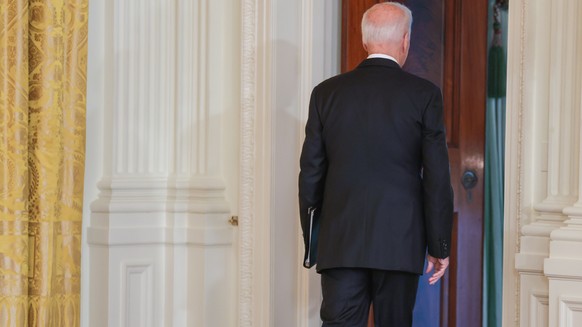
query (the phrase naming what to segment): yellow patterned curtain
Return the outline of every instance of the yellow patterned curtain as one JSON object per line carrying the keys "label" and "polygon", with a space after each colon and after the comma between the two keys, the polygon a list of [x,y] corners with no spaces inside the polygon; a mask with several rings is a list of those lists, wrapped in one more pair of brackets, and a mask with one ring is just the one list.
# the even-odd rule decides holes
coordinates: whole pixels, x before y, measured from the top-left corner
{"label": "yellow patterned curtain", "polygon": [[57,327],[76,326],[80,325],[80,272],[81,228],[84,164],[88,0],[0,0],[0,284],[0,327],[51,326]]}

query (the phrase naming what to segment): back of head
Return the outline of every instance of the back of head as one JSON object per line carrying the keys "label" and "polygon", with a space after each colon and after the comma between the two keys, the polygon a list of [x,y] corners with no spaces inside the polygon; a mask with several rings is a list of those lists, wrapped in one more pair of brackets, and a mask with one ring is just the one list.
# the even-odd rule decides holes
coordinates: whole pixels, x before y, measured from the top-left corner
{"label": "back of head", "polygon": [[383,2],[375,5],[370,8],[364,13],[362,21],[362,40],[365,47],[381,45],[399,44],[406,34],[410,35],[412,20],[412,12],[405,6],[396,2]]}

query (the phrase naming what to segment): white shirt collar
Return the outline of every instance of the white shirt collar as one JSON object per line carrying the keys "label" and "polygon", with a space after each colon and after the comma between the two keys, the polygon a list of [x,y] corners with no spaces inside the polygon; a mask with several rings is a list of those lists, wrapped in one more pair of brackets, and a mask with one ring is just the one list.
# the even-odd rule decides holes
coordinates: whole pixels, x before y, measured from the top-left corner
{"label": "white shirt collar", "polygon": [[391,60],[395,62],[400,66],[400,65],[397,60],[393,57],[389,55],[385,54],[375,53],[374,54],[370,54],[367,58],[367,59],[376,58],[382,58]]}

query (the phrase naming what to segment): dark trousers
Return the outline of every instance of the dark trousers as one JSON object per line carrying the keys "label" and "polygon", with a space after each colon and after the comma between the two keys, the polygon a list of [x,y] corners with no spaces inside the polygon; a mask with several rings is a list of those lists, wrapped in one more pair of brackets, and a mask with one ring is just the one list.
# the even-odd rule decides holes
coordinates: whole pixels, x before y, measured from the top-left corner
{"label": "dark trousers", "polygon": [[419,275],[405,272],[354,268],[336,268],[321,271],[321,278],[323,298],[320,314],[324,326],[363,327],[367,326],[370,304],[373,303],[374,309],[374,322],[376,327],[407,327],[412,326],[412,318],[418,284]]}

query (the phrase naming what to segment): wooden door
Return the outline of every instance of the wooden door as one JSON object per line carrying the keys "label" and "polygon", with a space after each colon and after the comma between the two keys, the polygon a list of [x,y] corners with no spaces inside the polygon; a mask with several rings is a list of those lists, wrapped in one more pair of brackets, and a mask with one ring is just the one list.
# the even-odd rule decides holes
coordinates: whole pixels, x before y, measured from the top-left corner
{"label": "wooden door", "polygon": [[[460,327],[481,326],[482,302],[483,195],[483,178],[486,95],[487,20],[488,1],[483,0],[402,0],[413,12],[413,22],[410,53],[404,69],[427,79],[440,86],[443,92],[448,145],[451,164],[451,175],[455,198],[453,241],[451,245],[451,267],[439,286],[428,287],[425,279],[421,279],[416,310],[421,304],[427,312],[433,313],[424,322],[415,321],[415,326],[456,326]],[[383,0],[342,0],[342,54],[341,69],[346,72],[358,65],[367,55],[361,44],[360,20],[366,9]],[[472,188],[466,189],[461,182],[465,172],[477,175],[477,184]]]}

